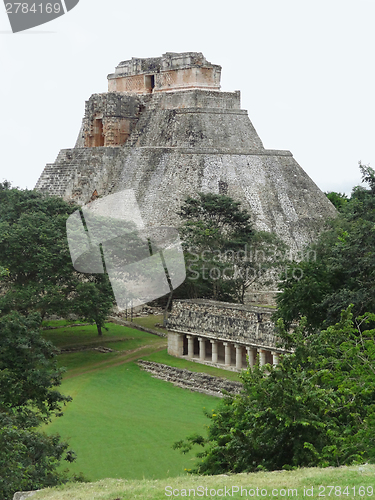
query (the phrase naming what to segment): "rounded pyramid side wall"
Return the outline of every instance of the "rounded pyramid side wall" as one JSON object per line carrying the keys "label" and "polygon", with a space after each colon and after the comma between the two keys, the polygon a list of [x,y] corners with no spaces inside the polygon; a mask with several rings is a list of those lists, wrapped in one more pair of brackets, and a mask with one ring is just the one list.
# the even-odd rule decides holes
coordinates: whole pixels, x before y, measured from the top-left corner
{"label": "rounded pyramid side wall", "polygon": [[299,249],[316,238],[317,233],[322,230],[325,220],[336,215],[334,207],[288,152],[270,152],[266,154],[223,154],[205,153],[199,154],[163,149],[135,148],[125,156],[118,158],[116,170],[120,172],[115,190],[134,188],[144,221],[153,226],[163,224],[180,225],[177,213],[181,205],[188,196],[194,196],[198,192],[209,192],[226,194],[241,202],[243,208],[248,210],[257,229],[274,232],[294,249]]}
{"label": "rounded pyramid side wall", "polygon": [[54,165],[47,165],[36,188],[54,193],[82,204],[89,202],[95,189],[100,197],[126,189],[134,189],[145,223],[153,226],[162,225],[180,225],[177,213],[187,196],[193,196],[200,191],[227,194],[240,202],[250,213],[257,229],[275,232],[294,249],[299,249],[316,238],[317,233],[323,228],[326,219],[336,215],[334,207],[294,159],[290,152],[265,150],[259,137],[246,112],[240,109],[240,92],[230,93],[193,90],[152,95],[142,98],[141,111],[135,128],[124,146],[111,148],[78,148],[61,151]]}

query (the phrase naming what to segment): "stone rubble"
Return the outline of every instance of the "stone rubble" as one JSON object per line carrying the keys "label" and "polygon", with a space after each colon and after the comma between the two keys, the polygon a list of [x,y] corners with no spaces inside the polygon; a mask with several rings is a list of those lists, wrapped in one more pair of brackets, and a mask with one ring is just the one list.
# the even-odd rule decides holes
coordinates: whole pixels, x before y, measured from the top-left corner
{"label": "stone rubble", "polygon": [[223,378],[213,376],[203,373],[192,372],[186,369],[180,369],[159,363],[142,360],[138,360],[138,365],[144,370],[152,374],[153,377],[172,383],[176,386],[196,392],[198,392],[217,397],[224,397],[223,390],[233,395],[240,393],[243,387],[242,383],[227,380]]}

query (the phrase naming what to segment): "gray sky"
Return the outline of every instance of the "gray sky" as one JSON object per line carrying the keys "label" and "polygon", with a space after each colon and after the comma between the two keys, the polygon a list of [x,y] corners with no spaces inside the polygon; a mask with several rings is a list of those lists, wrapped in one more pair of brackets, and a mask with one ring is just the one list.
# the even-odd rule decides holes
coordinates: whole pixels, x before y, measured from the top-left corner
{"label": "gray sky", "polygon": [[53,163],[60,149],[73,147],[83,118],[85,101],[93,94],[107,91],[107,76],[120,61],[136,57],[154,57],[166,52],[198,51],[203,53],[209,61],[222,66],[222,90],[241,90],[242,108],[246,109],[266,148],[290,150],[297,161],[322,190],[349,191],[360,182],[359,160],[375,168],[374,92],[375,0],[235,0],[229,1],[215,0],[180,2],[165,0],[144,0],[138,3],[119,0],[80,0],[79,4],[67,14],[49,23],[25,32],[12,35],[4,6],[0,14],[0,98],[2,116],[0,122],[1,151],[0,180],[9,179],[15,186],[33,188],[46,163]]}

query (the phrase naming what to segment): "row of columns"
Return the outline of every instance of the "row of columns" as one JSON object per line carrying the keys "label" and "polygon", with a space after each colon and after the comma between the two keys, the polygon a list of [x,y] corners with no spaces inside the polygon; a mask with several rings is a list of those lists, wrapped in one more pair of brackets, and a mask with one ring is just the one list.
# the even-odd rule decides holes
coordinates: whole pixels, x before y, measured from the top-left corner
{"label": "row of columns", "polygon": [[[268,362],[267,359],[271,353],[272,359],[272,363],[275,367],[279,362],[279,353],[272,351],[250,347],[246,347],[246,349],[250,367],[253,368],[257,358],[257,354],[259,353],[259,363],[261,367]],[[232,347],[236,348],[236,359],[235,363],[236,369],[243,369],[243,350],[244,346],[227,342],[223,342],[225,349],[224,366],[232,366]],[[210,361],[213,363],[219,363],[219,341],[215,340],[209,340],[212,345],[211,360],[206,360],[206,338],[198,337],[199,345],[199,359],[202,361]],[[194,340],[195,336],[191,335],[186,335],[188,341],[187,358],[194,358]]]}

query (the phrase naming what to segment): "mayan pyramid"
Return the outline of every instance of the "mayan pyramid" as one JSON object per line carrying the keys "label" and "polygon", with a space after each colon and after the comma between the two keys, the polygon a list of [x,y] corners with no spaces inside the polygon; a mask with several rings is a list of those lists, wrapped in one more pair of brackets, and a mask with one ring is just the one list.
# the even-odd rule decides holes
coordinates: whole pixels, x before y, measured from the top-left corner
{"label": "mayan pyramid", "polygon": [[265,149],[245,110],[240,109],[240,92],[220,92],[221,67],[208,62],[201,53],[189,52],[185,53],[166,53],[162,57],[145,59],[135,58],[120,63],[113,74],[108,75],[108,93],[93,94],[86,103],[84,119],[75,147],[61,150],[55,162],[46,166],[35,188],[84,205],[96,197],[115,193],[127,189],[134,189],[144,222],[149,226],[178,225],[177,211],[187,196],[202,192],[227,194],[237,200],[251,213],[255,228],[275,232],[293,248],[297,249],[314,239],[326,219],[335,215],[335,210],[326,197],[298,164],[289,151]]}

